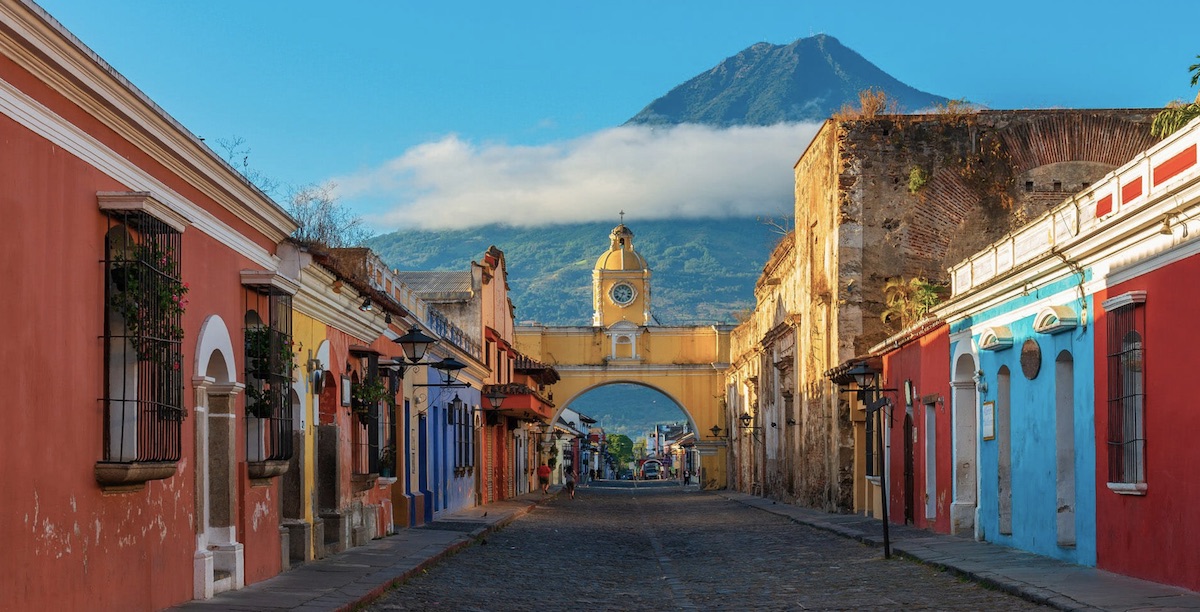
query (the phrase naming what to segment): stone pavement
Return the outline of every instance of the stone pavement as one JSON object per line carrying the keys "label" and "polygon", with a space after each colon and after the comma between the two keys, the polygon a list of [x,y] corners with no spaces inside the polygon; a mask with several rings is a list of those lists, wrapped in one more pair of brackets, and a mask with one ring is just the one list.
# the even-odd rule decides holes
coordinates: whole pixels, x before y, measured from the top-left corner
{"label": "stone pavement", "polygon": [[[1200,593],[1068,563],[1027,552],[956,536],[934,533],[909,526],[890,525],[889,538],[893,553],[905,556],[970,580],[1010,593],[1031,601],[1064,610],[1200,610]],[[882,524],[879,520],[857,515],[832,514],[732,491],[719,491],[720,496],[820,529],[876,546],[882,546]]]}
{"label": "stone pavement", "polygon": [[[306,563],[270,579],[202,601],[192,601],[173,610],[231,610],[235,611],[268,610],[324,611],[356,609],[382,596],[389,588],[404,581],[532,510],[538,504],[556,497],[558,491],[553,489],[549,497],[537,492],[442,517],[427,527],[408,529],[317,561]],[[1065,610],[1200,610],[1200,593],[1118,575],[1000,546],[893,524],[889,532],[894,553],[1034,602]],[[718,491],[717,495],[812,527],[876,546],[882,546],[882,529],[880,521],[857,515],[832,514],[731,491]]]}
{"label": "stone pavement", "polygon": [[461,511],[438,519],[428,526],[400,530],[394,534],[319,560],[300,565],[269,579],[238,590],[222,593],[209,600],[188,602],[172,609],[183,611],[257,611],[262,610],[335,611],[352,610],[379,597],[390,588],[527,513],[538,504],[554,498],[559,492],[556,486],[548,496],[534,492],[513,499]]}

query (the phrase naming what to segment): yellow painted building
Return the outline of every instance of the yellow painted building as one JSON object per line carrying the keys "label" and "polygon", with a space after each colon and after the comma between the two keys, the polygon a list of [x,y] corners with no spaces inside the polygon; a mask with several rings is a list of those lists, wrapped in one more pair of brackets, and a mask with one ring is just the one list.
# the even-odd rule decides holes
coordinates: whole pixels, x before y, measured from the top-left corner
{"label": "yellow painted building", "polygon": [[633,232],[622,223],[610,232],[608,249],[598,258],[593,272],[593,324],[589,326],[519,326],[514,333],[517,351],[555,368],[562,379],[553,386],[559,411],[586,392],[605,385],[621,383],[643,385],[665,394],[684,412],[697,438],[696,446],[701,460],[700,482],[704,488],[724,488],[727,481],[727,416],[724,412],[724,370],[728,367],[731,325],[667,326],[651,325],[651,273],[648,263],[633,247]]}

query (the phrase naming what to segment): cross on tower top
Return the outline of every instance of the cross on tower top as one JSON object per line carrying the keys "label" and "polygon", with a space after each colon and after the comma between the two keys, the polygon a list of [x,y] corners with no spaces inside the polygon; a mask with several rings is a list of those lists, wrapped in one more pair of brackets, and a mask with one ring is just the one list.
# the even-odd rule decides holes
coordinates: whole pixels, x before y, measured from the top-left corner
{"label": "cross on tower top", "polygon": [[620,214],[620,221],[623,225],[623,220],[625,213],[622,209],[619,214]]}

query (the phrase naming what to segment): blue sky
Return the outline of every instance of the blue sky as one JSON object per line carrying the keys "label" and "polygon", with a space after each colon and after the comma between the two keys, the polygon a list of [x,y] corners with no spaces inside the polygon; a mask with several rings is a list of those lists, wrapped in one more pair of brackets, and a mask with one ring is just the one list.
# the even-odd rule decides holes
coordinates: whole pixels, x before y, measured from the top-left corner
{"label": "blue sky", "polygon": [[41,0],[44,8],[188,128],[211,143],[240,136],[250,149],[250,166],[288,186],[333,180],[343,201],[383,230],[405,225],[451,226],[465,218],[570,221],[613,217],[617,208],[628,208],[632,218],[670,215],[779,214],[790,199],[790,168],[805,146],[813,126],[755,131],[694,130],[656,135],[614,128],[672,88],[756,42],[783,44],[817,33],[830,34],[909,86],[953,98],[964,98],[994,108],[1097,107],[1158,107],[1172,99],[1194,97],[1186,68],[1200,52],[1194,34],[1200,3],[1186,1],[1169,6],[1122,2],[881,2],[610,0],[604,2],[308,1]]}

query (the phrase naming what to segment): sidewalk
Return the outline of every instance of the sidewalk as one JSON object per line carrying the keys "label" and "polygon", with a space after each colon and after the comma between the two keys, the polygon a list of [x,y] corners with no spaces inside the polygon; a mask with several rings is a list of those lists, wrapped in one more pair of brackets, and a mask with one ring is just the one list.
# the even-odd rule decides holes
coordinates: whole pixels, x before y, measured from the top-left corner
{"label": "sidewalk", "polygon": [[440,518],[426,526],[400,530],[394,534],[322,559],[300,565],[269,579],[238,590],[219,594],[212,599],[185,603],[170,610],[210,612],[214,610],[250,611],[267,610],[324,611],[350,610],[375,600],[392,587],[527,513],[539,504],[556,496],[558,488],[552,488],[549,497],[536,492],[462,511]]}
{"label": "sidewalk", "polygon": [[[889,536],[893,554],[905,556],[962,577],[1015,595],[1034,602],[1064,610],[1200,610],[1200,593],[1068,563],[1027,552],[965,538],[936,533],[901,525],[890,525]],[[876,546],[882,546],[882,524],[879,520],[858,515],[833,514],[730,491],[715,491],[717,495],[820,529]]]}

